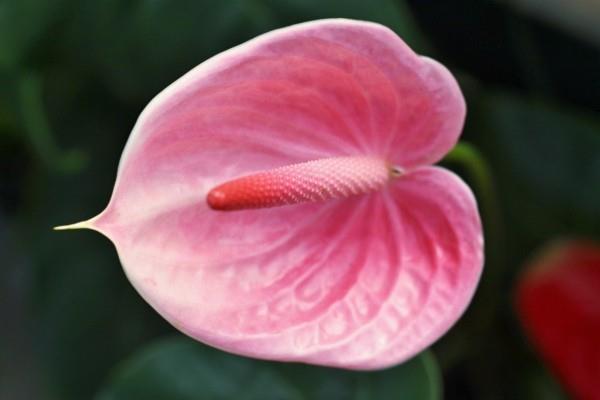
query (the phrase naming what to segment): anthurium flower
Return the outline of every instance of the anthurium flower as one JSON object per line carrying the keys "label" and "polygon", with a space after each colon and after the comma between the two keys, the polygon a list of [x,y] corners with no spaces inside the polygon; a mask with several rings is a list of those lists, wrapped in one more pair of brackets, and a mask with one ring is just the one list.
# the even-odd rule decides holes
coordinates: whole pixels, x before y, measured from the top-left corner
{"label": "anthurium flower", "polygon": [[518,283],[516,303],[518,314],[526,333],[536,349],[572,395],[579,399],[600,399],[599,383],[600,379],[600,247],[592,243],[584,241],[570,241],[554,244],[546,249],[526,267]]}
{"label": "anthurium flower", "polygon": [[310,22],[272,31],[205,61],[164,90],[141,113],[123,153],[113,194],[107,209],[91,220],[70,226],[95,229],[113,240],[128,278],[145,300],[177,328],[202,342],[241,355],[284,361],[296,361],[355,369],[383,368],[406,360],[438,339],[462,314],[474,293],[482,268],[482,233],[476,202],[469,188],[453,173],[433,165],[456,144],[464,122],[465,103],[457,83],[445,66],[416,54],[388,28],[374,23],[336,19]]}

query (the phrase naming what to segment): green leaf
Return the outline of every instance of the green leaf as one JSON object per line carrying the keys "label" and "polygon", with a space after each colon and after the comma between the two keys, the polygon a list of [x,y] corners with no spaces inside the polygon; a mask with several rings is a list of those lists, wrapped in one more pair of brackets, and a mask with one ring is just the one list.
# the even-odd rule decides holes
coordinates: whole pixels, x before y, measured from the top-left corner
{"label": "green leaf", "polygon": [[31,332],[33,344],[31,349],[43,375],[45,395],[29,398],[74,399],[90,399],[105,379],[111,366],[141,344],[172,329],[133,289],[124,275],[112,243],[92,232],[76,232],[61,234],[52,230],[52,226],[97,214],[105,205],[113,184],[120,151],[124,140],[117,133],[129,131],[122,113],[109,98],[88,89],[72,97],[63,91],[49,90],[48,98],[61,103],[70,112],[60,113],[63,117],[54,119],[53,129],[62,136],[61,142],[69,142],[89,154],[91,163],[76,174],[65,175],[53,173],[44,164],[20,161],[15,164],[15,176],[22,166],[28,168],[22,196],[12,221],[16,248],[31,260],[20,268],[30,276],[31,288],[28,299],[27,332]]}
{"label": "green leaf", "polygon": [[51,27],[59,21],[64,14],[68,0],[53,0],[49,1],[29,0],[5,0],[0,2],[0,68],[15,68],[29,57],[31,52],[36,48],[40,48],[42,44],[46,44],[49,39],[46,34]]}
{"label": "green leaf", "polygon": [[78,150],[74,150],[64,151],[59,148],[54,139],[52,131],[45,110],[42,93],[42,83],[40,78],[36,74],[30,73],[20,77],[17,84],[21,118],[22,124],[29,140],[30,145],[37,156],[45,165],[49,169],[54,169],[63,172],[79,172],[84,166],[87,161],[86,155],[82,152]]}
{"label": "green leaf", "polygon": [[168,399],[172,400],[213,399],[301,399],[299,392],[273,369],[261,363],[219,352],[186,338],[176,337],[156,342],[142,350],[118,368],[107,388],[100,393],[98,400],[137,399]]}
{"label": "green leaf", "polygon": [[102,2],[81,2],[67,32],[70,40],[66,45],[73,61],[87,66],[92,65],[103,80],[121,100],[143,102],[183,74],[206,59],[258,35],[279,27],[315,19],[337,17],[355,18],[383,23],[397,32],[412,46],[419,50],[424,50],[426,40],[419,32],[407,7],[402,1],[376,0],[369,2],[358,0],[207,0],[203,1],[189,0],[175,2],[166,0],[141,0],[133,2],[123,2],[119,0],[107,0]]}
{"label": "green leaf", "polygon": [[568,398],[563,388],[559,384],[555,377],[551,376],[548,369],[539,364],[531,365],[523,372],[527,379],[526,384],[522,390],[522,398],[553,400],[567,400]]}
{"label": "green leaf", "polygon": [[297,364],[268,362],[235,356],[206,346],[187,338],[179,336],[161,340],[143,349],[118,367],[105,388],[97,395],[97,400],[146,399],[153,400],[168,399],[175,400],[208,399],[212,400],[229,399],[333,400],[340,399],[367,400],[403,398],[417,400],[432,400],[441,398],[439,371],[432,355],[427,352],[400,366],[381,371],[369,372],[359,372]]}
{"label": "green leaf", "polygon": [[93,65],[106,84],[123,100],[145,102],[185,72],[209,57],[236,44],[236,34],[242,22],[243,0],[208,0],[204,1],[188,0],[175,2],[166,0],[143,0],[128,2],[117,0],[107,0],[100,2],[80,2],[77,12],[78,17],[72,20],[68,32],[72,39],[68,46],[72,58],[87,65]]}
{"label": "green leaf", "polygon": [[487,121],[494,137],[493,154],[501,168],[507,197],[506,201],[521,215],[525,227],[539,230],[541,237],[549,232],[564,233],[569,230],[577,233],[592,232],[600,221],[600,184],[600,120],[553,105],[508,95],[491,95],[486,103]]}
{"label": "green leaf", "polygon": [[407,362],[395,367],[379,371],[365,372],[344,370],[295,364],[286,364],[278,367],[287,376],[301,389],[305,399],[326,400],[344,400],[348,399],[357,400],[400,399],[430,400],[441,399],[441,375],[435,358],[431,352],[425,351]]}

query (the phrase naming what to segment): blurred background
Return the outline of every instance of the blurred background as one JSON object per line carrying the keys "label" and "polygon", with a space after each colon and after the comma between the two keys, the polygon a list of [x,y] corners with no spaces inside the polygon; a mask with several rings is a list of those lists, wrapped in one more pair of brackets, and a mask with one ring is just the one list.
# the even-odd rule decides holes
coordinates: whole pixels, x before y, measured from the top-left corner
{"label": "blurred background", "polygon": [[[569,388],[526,335],[515,311],[515,288],[527,263],[549,243],[563,238],[598,240],[600,235],[600,2],[591,0],[182,0],[0,0],[0,369],[0,399],[394,399],[569,399]],[[91,231],[56,233],[50,227],[87,218],[103,210],[111,192],[121,151],[140,111],[162,88],[208,57],[273,28],[324,17],[345,17],[381,22],[396,31],[414,50],[440,60],[458,77],[470,107],[463,139],[472,146],[449,156],[442,164],[458,172],[473,188],[479,200],[486,231],[486,263],[483,278],[473,303],[458,324],[426,353],[399,367],[375,373],[355,373],[311,367],[254,361],[227,355],[187,340],[165,322],[136,293],[125,278],[111,242]],[[592,349],[600,355],[600,342]]]}

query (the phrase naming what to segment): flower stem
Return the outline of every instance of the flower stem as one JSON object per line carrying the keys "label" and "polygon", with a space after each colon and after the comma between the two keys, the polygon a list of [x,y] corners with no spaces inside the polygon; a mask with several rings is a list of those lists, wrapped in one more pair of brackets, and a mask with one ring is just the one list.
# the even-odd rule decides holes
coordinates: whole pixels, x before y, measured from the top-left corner
{"label": "flower stem", "polygon": [[[493,230],[497,233],[501,223],[496,194],[491,171],[488,164],[482,154],[471,144],[464,142],[459,142],[450,153],[447,154],[443,161],[457,165],[463,168],[466,172],[471,180],[480,201],[480,206],[481,210],[484,215],[484,221],[488,222],[489,228]],[[499,238],[495,235],[494,240]]]}
{"label": "flower stem", "polygon": [[[502,272],[506,266],[503,222],[493,177],[490,167],[483,155],[472,145],[461,141],[454,148],[443,160],[443,163],[453,164],[466,174],[466,178],[471,184],[478,199],[485,233],[485,251],[486,257],[484,272],[471,311],[466,319],[471,321],[463,324],[469,333],[464,337],[486,337],[494,334],[494,319],[502,305],[501,301],[502,297],[498,295],[502,289]],[[446,365],[456,361],[454,351],[446,351]],[[461,335],[457,335],[455,341],[446,349],[454,347],[458,348],[461,344]],[[463,343],[466,347],[473,346],[467,343]],[[478,351],[474,348],[470,349]]]}
{"label": "flower stem", "polygon": [[18,100],[24,128],[33,150],[41,162],[48,166],[49,168],[63,172],[75,172],[80,170],[84,166],[86,159],[85,154],[78,150],[61,151],[55,141],[52,133],[43,102],[42,83],[38,75],[34,73],[25,73],[18,81]]}

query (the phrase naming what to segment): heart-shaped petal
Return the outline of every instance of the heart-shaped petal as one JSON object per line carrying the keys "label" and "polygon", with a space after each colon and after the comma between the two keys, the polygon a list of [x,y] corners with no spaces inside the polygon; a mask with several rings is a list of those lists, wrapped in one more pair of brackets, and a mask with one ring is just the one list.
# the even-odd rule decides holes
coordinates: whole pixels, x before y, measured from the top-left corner
{"label": "heart-shaped petal", "polygon": [[[112,198],[104,213],[83,224],[106,234],[115,243],[128,278],[144,298],[173,325],[198,340],[229,351],[261,358],[299,361],[358,369],[372,369],[396,364],[422,350],[446,331],[465,309],[476,287],[483,263],[481,227],[474,197],[461,180],[444,169],[423,166],[440,159],[456,142],[464,121],[465,104],[453,76],[440,64],[415,54],[390,30],[377,24],[344,20],[322,20],[273,31],[206,61],[159,94],[142,113],[123,153]],[[363,156],[377,158],[397,167],[398,174],[378,191],[347,198],[264,209],[225,212],[209,209],[205,198],[213,187],[251,173],[318,159]]]}

